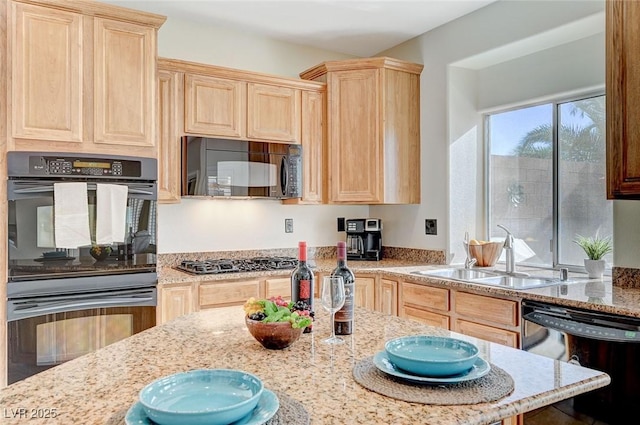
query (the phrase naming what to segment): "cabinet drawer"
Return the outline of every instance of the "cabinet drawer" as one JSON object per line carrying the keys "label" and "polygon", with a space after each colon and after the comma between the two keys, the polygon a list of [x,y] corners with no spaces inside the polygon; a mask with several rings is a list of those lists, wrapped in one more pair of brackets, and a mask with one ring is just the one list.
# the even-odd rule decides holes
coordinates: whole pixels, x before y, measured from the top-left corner
{"label": "cabinet drawer", "polygon": [[267,299],[274,296],[282,296],[286,301],[291,299],[291,278],[273,278],[271,279],[265,279],[265,293]]}
{"label": "cabinet drawer", "polygon": [[200,307],[235,305],[242,305],[248,298],[252,297],[259,298],[259,280],[253,280],[251,281],[217,282],[201,283],[199,289],[199,303]]}
{"label": "cabinet drawer", "polygon": [[458,319],[455,322],[455,327],[453,330],[462,334],[486,340],[511,347],[518,348],[518,333],[496,328],[489,326]]}
{"label": "cabinet drawer", "polygon": [[415,306],[428,308],[432,310],[450,311],[449,290],[447,289],[433,287],[406,282],[402,284],[402,294],[403,306],[411,305]]}
{"label": "cabinet drawer", "polygon": [[442,328],[449,329],[449,317],[445,315],[418,309],[410,307],[404,307],[402,310],[402,317],[410,319],[433,326]]}
{"label": "cabinet drawer", "polygon": [[455,310],[457,314],[472,318],[476,318],[485,321],[489,321],[498,324],[509,326],[518,326],[518,305],[516,301],[506,300],[479,295],[462,292],[457,292],[455,296]]}

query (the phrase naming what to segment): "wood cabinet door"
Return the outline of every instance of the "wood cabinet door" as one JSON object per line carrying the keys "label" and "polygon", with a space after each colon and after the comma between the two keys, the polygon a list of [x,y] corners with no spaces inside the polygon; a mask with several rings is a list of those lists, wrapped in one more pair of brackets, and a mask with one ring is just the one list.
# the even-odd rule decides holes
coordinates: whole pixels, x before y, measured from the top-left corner
{"label": "wood cabinet door", "polygon": [[385,314],[396,316],[398,315],[398,281],[383,278],[380,278],[379,289],[376,298],[376,311],[379,311]]}
{"label": "wood cabinet door", "polygon": [[327,144],[328,150],[329,201],[351,203],[382,203],[384,167],[383,153],[381,147],[381,131],[380,122],[381,116],[380,69],[360,69],[351,71],[338,71],[330,73],[328,84],[328,100],[330,121]]}
{"label": "wood cabinet door", "polygon": [[191,284],[189,284],[184,286],[162,287],[159,292],[160,296],[159,304],[160,308],[158,322],[161,324],[183,315],[188,314],[194,311],[194,299],[193,288]]}
{"label": "wood cabinet door", "polygon": [[301,116],[301,91],[298,89],[253,83],[248,83],[247,88],[247,138],[252,139],[259,139],[300,144],[301,140],[300,134]]}
{"label": "wood cabinet door", "polygon": [[282,296],[283,299],[287,300],[291,300],[291,280],[288,276],[287,278],[270,278],[265,280],[265,298],[269,298],[275,296]]}
{"label": "wood cabinet door", "polygon": [[640,28],[637,23],[640,22],[640,3],[635,1],[608,0],[606,4],[606,99],[607,133],[606,141],[607,171],[607,199],[640,199],[640,121],[637,116],[640,105],[640,75],[637,68],[640,61]]}
{"label": "wood cabinet door", "polygon": [[361,277],[355,276],[355,286],[354,305],[358,307],[363,307],[371,311],[375,310],[375,277]]}
{"label": "wood cabinet door", "polygon": [[94,70],[94,143],[99,143],[133,146],[155,146],[156,77],[156,29],[146,26],[95,17],[94,22],[94,54],[93,58]]}
{"label": "wood cabinet door", "polygon": [[180,138],[177,128],[177,118],[180,107],[178,93],[183,76],[181,73],[159,70],[158,89],[158,203],[175,203],[180,202],[181,198],[180,178],[181,166],[180,160],[181,154]]}
{"label": "wood cabinet door", "polygon": [[189,133],[236,138],[246,138],[246,82],[200,75],[185,74],[185,112],[184,121],[185,131]]}
{"label": "wood cabinet door", "polygon": [[326,154],[325,149],[325,138],[324,134],[325,114],[325,104],[324,93],[320,92],[302,91],[302,126],[301,141],[303,152],[303,185],[302,202],[307,203],[323,203],[324,199],[324,195],[326,172],[324,167]]}
{"label": "wood cabinet door", "polygon": [[83,126],[83,87],[82,52],[83,48],[82,25],[82,16],[79,14],[20,3],[11,2],[11,71],[11,135],[15,138],[50,140],[78,143],[82,142]]}

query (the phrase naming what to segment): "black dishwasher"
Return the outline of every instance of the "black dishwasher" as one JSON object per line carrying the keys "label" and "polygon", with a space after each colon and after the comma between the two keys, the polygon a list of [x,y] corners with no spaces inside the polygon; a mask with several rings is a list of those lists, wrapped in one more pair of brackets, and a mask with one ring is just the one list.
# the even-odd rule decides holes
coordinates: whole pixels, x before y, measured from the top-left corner
{"label": "black dishwasher", "polygon": [[522,304],[522,344],[523,350],[559,360],[578,363],[582,366],[602,371],[610,375],[612,383],[606,387],[574,397],[572,401],[574,412],[599,420],[599,424],[619,424],[628,423],[626,416],[640,405],[640,318],[631,317],[539,302],[524,300]]}

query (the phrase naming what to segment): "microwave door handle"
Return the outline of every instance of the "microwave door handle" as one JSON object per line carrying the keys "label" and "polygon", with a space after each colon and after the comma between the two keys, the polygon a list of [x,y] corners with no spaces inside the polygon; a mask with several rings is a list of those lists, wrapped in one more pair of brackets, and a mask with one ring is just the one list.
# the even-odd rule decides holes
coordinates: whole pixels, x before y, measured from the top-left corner
{"label": "microwave door handle", "polygon": [[281,191],[282,195],[286,195],[288,192],[288,175],[287,171],[288,169],[287,164],[288,166],[287,161],[285,157],[283,157],[281,161],[280,174],[280,181]]}

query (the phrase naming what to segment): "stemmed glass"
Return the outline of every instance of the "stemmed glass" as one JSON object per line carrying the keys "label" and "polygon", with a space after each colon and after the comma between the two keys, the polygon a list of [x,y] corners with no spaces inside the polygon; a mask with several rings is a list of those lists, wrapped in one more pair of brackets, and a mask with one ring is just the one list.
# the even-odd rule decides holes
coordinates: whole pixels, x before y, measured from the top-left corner
{"label": "stemmed glass", "polygon": [[331,344],[343,344],[343,339],[335,335],[335,313],[344,305],[346,296],[345,295],[344,281],[342,276],[324,276],[321,294],[321,301],[323,308],[331,314],[331,336],[323,340],[324,343]]}

